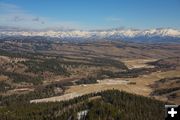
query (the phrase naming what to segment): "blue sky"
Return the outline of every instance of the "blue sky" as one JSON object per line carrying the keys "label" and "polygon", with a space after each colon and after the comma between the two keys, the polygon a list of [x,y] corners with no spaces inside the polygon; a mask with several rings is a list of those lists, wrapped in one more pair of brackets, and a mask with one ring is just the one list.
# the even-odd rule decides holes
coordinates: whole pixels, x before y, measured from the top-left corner
{"label": "blue sky", "polygon": [[64,28],[87,29],[102,29],[117,28],[121,27],[130,28],[144,29],[153,28],[162,28],[170,27],[180,29],[180,0],[0,0],[0,26],[12,26],[30,28]]}

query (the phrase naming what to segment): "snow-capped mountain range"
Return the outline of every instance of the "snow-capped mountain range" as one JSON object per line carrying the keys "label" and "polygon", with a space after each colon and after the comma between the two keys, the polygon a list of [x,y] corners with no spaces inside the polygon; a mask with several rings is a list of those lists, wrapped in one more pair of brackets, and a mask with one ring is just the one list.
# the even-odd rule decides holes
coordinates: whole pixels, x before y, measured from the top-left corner
{"label": "snow-capped mountain range", "polygon": [[161,38],[165,39],[166,38],[175,38],[179,40],[180,38],[180,30],[170,28],[152,29],[141,30],[137,29],[119,29],[101,30],[61,30],[44,30],[39,31],[27,30],[20,30],[16,31],[15,29],[11,30],[8,29],[4,30],[0,28],[0,37],[15,36],[35,36],[50,37],[62,39],[94,39],[92,40],[99,39],[108,39],[112,40],[123,39],[134,39],[155,38],[157,39]]}

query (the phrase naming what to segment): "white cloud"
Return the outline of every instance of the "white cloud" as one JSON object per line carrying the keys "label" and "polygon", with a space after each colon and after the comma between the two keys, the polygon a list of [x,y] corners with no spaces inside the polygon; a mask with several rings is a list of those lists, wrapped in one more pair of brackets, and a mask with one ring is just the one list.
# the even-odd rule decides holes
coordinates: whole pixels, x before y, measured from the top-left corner
{"label": "white cloud", "polygon": [[56,27],[63,28],[78,28],[82,27],[76,22],[68,21],[61,21],[55,20],[51,18],[48,18],[31,14],[28,12],[24,10],[18,6],[17,6],[13,4],[4,3],[0,2],[0,26],[13,26],[17,27],[32,28],[54,28],[52,27],[58,28]]}
{"label": "white cloud", "polygon": [[16,12],[20,13],[21,11],[20,7],[17,6],[13,4],[4,3],[0,2],[0,8],[1,12],[8,13],[18,13]]}

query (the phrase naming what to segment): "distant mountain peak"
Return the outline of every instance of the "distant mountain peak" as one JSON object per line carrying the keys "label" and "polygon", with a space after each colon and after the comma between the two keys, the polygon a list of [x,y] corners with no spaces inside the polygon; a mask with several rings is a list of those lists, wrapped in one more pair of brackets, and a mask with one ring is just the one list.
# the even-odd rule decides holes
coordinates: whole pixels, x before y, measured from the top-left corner
{"label": "distant mountain peak", "polygon": [[166,28],[148,29],[143,30],[137,29],[118,29],[100,30],[56,30],[30,30],[24,29],[26,30],[20,29],[15,29],[17,28],[9,29],[11,28],[5,29],[4,27],[0,27],[0,37],[11,36],[35,36],[50,37],[54,37],[62,39],[72,39],[70,40],[77,39],[94,39],[92,40],[98,39],[96,40],[103,39],[113,40],[122,39],[130,39],[137,38],[135,39],[146,38],[152,38],[156,37],[160,38],[171,37],[175,38],[180,39],[180,31],[176,29],[170,28]]}

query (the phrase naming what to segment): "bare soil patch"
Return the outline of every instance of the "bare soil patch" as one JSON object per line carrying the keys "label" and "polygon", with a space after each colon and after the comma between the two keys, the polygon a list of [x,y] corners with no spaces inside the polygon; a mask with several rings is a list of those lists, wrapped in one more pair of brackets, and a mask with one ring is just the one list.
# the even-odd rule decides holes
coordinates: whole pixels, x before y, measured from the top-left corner
{"label": "bare soil patch", "polygon": [[[50,102],[67,100],[71,99],[75,97],[81,96],[85,94],[97,92],[110,89],[116,89],[121,90],[132,93],[145,96],[150,97],[150,93],[153,91],[151,87],[149,87],[151,84],[158,80],[166,77],[175,76],[180,76],[180,71],[172,70],[173,71],[161,72],[156,72],[149,75],[145,75],[135,78],[125,78],[107,79],[103,80],[96,84],[80,85],[70,86],[69,89],[66,90],[64,95],[55,97],[46,98],[42,99],[33,100],[30,102]],[[164,96],[157,98],[157,99],[165,101],[167,100]],[[130,82],[135,82],[137,83],[132,85],[130,84],[126,84]],[[176,102],[175,100],[174,102]]]}

